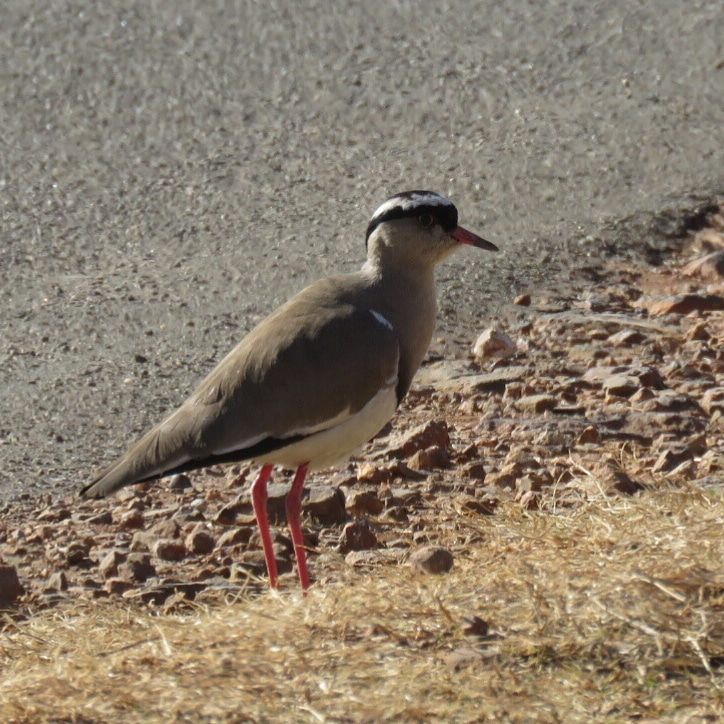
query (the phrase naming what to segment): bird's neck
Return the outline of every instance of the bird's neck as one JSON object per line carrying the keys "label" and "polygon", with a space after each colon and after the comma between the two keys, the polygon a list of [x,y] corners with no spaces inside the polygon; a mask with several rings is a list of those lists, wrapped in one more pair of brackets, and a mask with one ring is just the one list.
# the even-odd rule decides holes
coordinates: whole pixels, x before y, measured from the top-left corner
{"label": "bird's neck", "polygon": [[381,265],[369,260],[362,269],[363,274],[368,275],[375,291],[374,296],[378,311],[390,321],[398,334],[401,349],[400,370],[402,392],[406,392],[413,377],[427,352],[435,326],[436,312],[436,293],[434,267],[428,265],[413,268],[408,265],[402,266],[387,264]]}

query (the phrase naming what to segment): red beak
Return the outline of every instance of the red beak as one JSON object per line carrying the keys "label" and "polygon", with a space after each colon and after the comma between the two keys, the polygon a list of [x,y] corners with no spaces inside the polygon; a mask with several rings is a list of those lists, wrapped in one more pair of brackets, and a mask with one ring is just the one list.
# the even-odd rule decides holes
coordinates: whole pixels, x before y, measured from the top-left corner
{"label": "red beak", "polygon": [[498,247],[492,243],[478,236],[462,227],[458,226],[450,235],[460,244],[471,245],[481,249],[493,251],[499,251]]}

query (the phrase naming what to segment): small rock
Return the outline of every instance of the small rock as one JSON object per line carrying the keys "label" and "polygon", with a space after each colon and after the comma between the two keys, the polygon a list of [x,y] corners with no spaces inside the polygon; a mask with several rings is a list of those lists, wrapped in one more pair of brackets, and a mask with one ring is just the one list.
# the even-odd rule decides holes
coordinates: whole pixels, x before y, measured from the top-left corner
{"label": "small rock", "polygon": [[522,469],[519,463],[510,463],[503,466],[500,471],[489,473],[486,477],[486,482],[488,486],[511,489],[514,488],[516,480],[522,475]]}
{"label": "small rock", "polygon": [[637,330],[624,329],[608,337],[607,341],[615,347],[629,347],[639,344],[645,340],[646,338],[644,334]]}
{"label": "small rock", "polygon": [[580,444],[594,444],[598,443],[600,439],[600,435],[598,430],[596,426],[589,425],[581,432],[578,438],[577,442]]}
{"label": "small rock", "polygon": [[523,396],[517,401],[516,406],[523,411],[539,414],[549,410],[553,410],[558,404],[558,399],[552,395],[542,394]]}
{"label": "small rock", "polygon": [[88,554],[90,547],[88,543],[84,541],[74,541],[66,548],[64,553],[67,566],[87,567],[90,563],[88,556]]}
{"label": "small rock", "polygon": [[483,361],[493,359],[504,359],[514,355],[516,352],[516,344],[508,335],[494,328],[489,328],[480,334],[473,347],[472,351],[475,358],[479,361]]}
{"label": "small rock", "polygon": [[309,489],[309,497],[304,501],[303,506],[304,512],[312,516],[322,523],[329,524],[337,524],[346,521],[345,496],[341,490],[330,486],[314,486]]}
{"label": "small rock", "polygon": [[724,250],[718,250],[697,259],[693,260],[684,266],[682,273],[687,276],[696,276],[713,281],[717,281],[724,278]]}
{"label": "small rock", "polygon": [[112,515],[110,511],[103,511],[87,519],[87,523],[94,525],[107,525],[112,523],[113,519]]}
{"label": "small rock", "polygon": [[6,606],[11,604],[24,592],[24,588],[20,583],[15,567],[10,565],[0,564],[0,606]]}
{"label": "small rock", "polygon": [[134,533],[130,544],[130,550],[136,552],[141,551],[150,552],[151,548],[158,537],[154,532],[141,530]]}
{"label": "small rock", "polygon": [[116,508],[113,512],[113,519],[121,530],[141,529],[144,525],[144,516],[142,512],[138,510],[126,510],[120,511]]}
{"label": "small rock", "polygon": [[516,495],[516,499],[523,508],[527,510],[536,510],[540,508],[541,500],[541,493],[532,490],[528,490],[521,495]]}
{"label": "small rock", "polygon": [[724,310],[724,297],[716,294],[700,294],[688,293],[649,301],[647,305],[650,314],[656,316],[671,314],[680,314],[685,315],[695,311],[700,312],[719,311]]}
{"label": "small rock", "polygon": [[171,518],[164,519],[155,524],[150,530],[158,538],[174,539],[180,537],[180,527],[176,521]]}
{"label": "small rock", "polygon": [[59,592],[67,590],[68,586],[68,580],[65,572],[61,570],[54,573],[49,577],[44,588],[45,592]]}
{"label": "small rock", "polygon": [[650,387],[661,390],[664,386],[662,378],[659,372],[655,368],[648,366],[635,366],[597,367],[593,367],[587,370],[583,377],[583,381],[589,384],[602,385],[607,380],[615,376],[621,375],[633,378],[638,382],[637,387]]}
{"label": "small rock", "polygon": [[378,496],[376,491],[372,489],[367,489],[361,490],[355,489],[351,489],[346,492],[345,499],[345,506],[348,512],[353,516],[372,515],[379,515],[382,511],[384,507],[384,503]]}
{"label": "small rock", "polygon": [[418,471],[447,467],[451,461],[447,450],[439,446],[432,446],[423,450],[419,450],[409,459],[407,463],[410,469]]}
{"label": "small rock", "polygon": [[[249,550],[243,552],[239,563],[232,565],[230,578],[231,582],[245,580],[248,576],[249,570],[256,575],[263,576],[267,573],[264,555],[262,550]],[[280,575],[291,571],[293,567],[292,561],[287,557],[277,557],[277,568]]]}
{"label": "small rock", "polygon": [[642,387],[635,392],[629,399],[630,402],[636,404],[642,403],[652,399],[656,397],[656,393],[650,388],[646,387]]}
{"label": "small rock", "polygon": [[359,519],[346,524],[339,538],[338,545],[338,550],[343,553],[354,551],[366,550],[374,548],[378,546],[378,540],[367,519]]}
{"label": "small rock", "polygon": [[699,341],[708,341],[711,337],[706,320],[700,320],[688,329],[685,335],[685,340],[690,341],[694,340]]}
{"label": "small rock", "polygon": [[66,508],[48,508],[40,513],[37,517],[37,521],[42,521],[57,522],[71,518],[72,514],[70,510]]}
{"label": "small rock", "polygon": [[641,409],[646,410],[679,412],[686,411],[701,411],[700,407],[693,398],[685,394],[680,394],[672,390],[663,390],[652,396],[650,400],[641,405]]}
{"label": "small rock", "polygon": [[483,498],[478,498],[468,495],[459,495],[454,499],[453,504],[456,510],[459,514],[463,514],[472,512],[483,515],[492,515],[500,502],[495,498],[490,496]]}
{"label": "small rock", "polygon": [[105,580],[106,579],[116,576],[118,572],[118,566],[126,560],[127,556],[125,553],[114,549],[109,552],[104,556],[99,565],[99,571]]}
{"label": "small rock", "polygon": [[216,541],[209,531],[203,527],[196,526],[186,538],[185,543],[186,548],[190,551],[197,554],[204,555],[213,551],[216,546]]}
{"label": "small rock", "polygon": [[388,480],[392,477],[391,471],[389,469],[370,463],[364,463],[358,467],[357,478],[358,481],[376,485]]}
{"label": "small rock", "polygon": [[227,546],[239,544],[248,544],[251,538],[253,530],[251,527],[241,527],[229,530],[224,532],[218,539],[217,546],[220,549]]}
{"label": "small rock", "polygon": [[717,410],[724,414],[724,387],[714,387],[707,390],[703,395],[700,403],[703,410],[711,417]]}
{"label": "small rock", "polygon": [[219,510],[214,520],[221,525],[233,525],[237,520],[238,515],[242,513],[249,513],[251,506],[249,502],[241,499],[239,499],[226,505]]}
{"label": "small rock", "polygon": [[291,487],[291,483],[272,483],[267,486],[268,499],[267,504],[267,509],[270,521],[274,524],[279,525],[286,522],[286,499]]}
{"label": "small rock", "polygon": [[488,637],[490,630],[489,623],[477,616],[474,616],[466,621],[466,625],[463,629],[463,634],[470,636],[474,636],[482,638]]}
{"label": "small rock", "polygon": [[515,484],[515,488],[519,497],[523,494],[529,492],[540,492],[545,487],[551,484],[552,480],[550,475],[545,470],[544,473],[528,473],[517,479]]}
{"label": "small rock", "polygon": [[634,394],[639,388],[639,382],[635,377],[624,375],[613,375],[604,380],[602,385],[604,390],[608,396],[621,397],[627,398]]}
{"label": "small rock", "polygon": [[639,482],[631,478],[619,465],[615,460],[605,460],[594,469],[594,474],[605,490],[607,490],[625,495],[632,495],[644,490],[644,486]]}
{"label": "small rock", "polygon": [[407,458],[411,456],[416,452],[433,446],[437,446],[446,450],[450,450],[450,439],[447,422],[443,421],[431,421],[417,428],[405,436],[401,442],[389,450],[390,455],[400,458]]}
{"label": "small rock", "polygon": [[169,489],[175,491],[180,491],[185,490],[192,487],[191,481],[188,475],[182,473],[171,476],[168,482]]}
{"label": "small rock", "polygon": [[160,539],[155,542],[152,548],[154,556],[162,560],[171,561],[179,561],[186,557],[187,551],[184,543],[176,540]]}
{"label": "small rock", "polygon": [[418,549],[411,554],[409,561],[411,566],[415,569],[425,573],[438,574],[449,572],[453,568],[454,558],[451,552],[443,547],[435,546],[425,546]]}
{"label": "small rock", "polygon": [[484,481],[486,477],[486,470],[484,464],[481,462],[472,462],[464,468],[464,472],[465,476],[473,480],[480,481]]}
{"label": "small rock", "polygon": [[672,471],[681,464],[686,461],[691,460],[695,453],[685,445],[679,445],[674,447],[670,447],[662,451],[652,467],[652,472],[660,472],[667,473]]}
{"label": "small rock", "polygon": [[513,300],[513,304],[520,306],[524,306],[526,307],[530,306],[531,302],[531,295],[526,293],[516,296]]}
{"label": "small rock", "polygon": [[118,576],[126,581],[136,581],[143,582],[156,575],[156,570],[150,560],[150,556],[145,553],[130,553],[127,557],[126,561],[118,565]]}
{"label": "small rock", "polygon": [[134,584],[125,578],[110,578],[105,581],[104,588],[110,595],[121,595],[132,588]]}

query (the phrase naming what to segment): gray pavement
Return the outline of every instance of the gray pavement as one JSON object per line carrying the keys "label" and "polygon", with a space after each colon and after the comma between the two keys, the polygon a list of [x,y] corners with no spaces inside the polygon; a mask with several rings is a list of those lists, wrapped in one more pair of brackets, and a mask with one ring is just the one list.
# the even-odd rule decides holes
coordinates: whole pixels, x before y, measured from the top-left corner
{"label": "gray pavement", "polygon": [[724,12],[721,1],[509,2],[222,2],[179,0],[81,2],[4,0],[0,13],[0,499],[26,492],[70,490],[183,398],[206,371],[264,314],[319,275],[356,268],[363,260],[366,219],[381,199],[404,188],[429,188],[450,195],[461,210],[461,220],[506,250],[495,257],[466,250],[441,272],[441,339],[468,339],[504,309],[515,292],[564,282],[586,254],[596,263],[604,225],[638,212],[653,212],[688,196],[723,189]]}

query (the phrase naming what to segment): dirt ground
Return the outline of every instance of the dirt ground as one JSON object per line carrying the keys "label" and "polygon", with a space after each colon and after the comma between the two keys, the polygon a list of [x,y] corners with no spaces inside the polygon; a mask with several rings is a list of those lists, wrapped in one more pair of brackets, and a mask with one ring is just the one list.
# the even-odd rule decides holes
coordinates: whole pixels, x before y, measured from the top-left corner
{"label": "dirt ground", "polygon": [[431,188],[452,196],[465,224],[491,238],[504,251],[493,259],[463,253],[440,273],[439,352],[463,342],[508,312],[513,295],[567,280],[571,269],[635,251],[641,225],[661,231],[651,213],[692,206],[691,193],[708,195],[723,187],[721,70],[724,18],[717,0],[575,3],[563,0],[545,3],[454,0],[358,3],[334,9],[317,0],[253,3],[165,2],[6,0],[0,17],[0,499],[47,492],[68,493],[175,405],[258,319],[315,277],[355,268],[364,260],[363,233],[369,215],[382,199],[405,188]]}
{"label": "dirt ground", "polygon": [[713,203],[680,226],[690,228],[667,258],[650,265],[611,261],[574,294],[568,290],[514,298],[520,318],[483,334],[467,358],[429,360],[397,417],[345,470],[314,474],[303,507],[314,584],[307,599],[300,596],[282,505],[290,480],[281,473],[269,488],[282,592],[269,593],[247,488],[250,467],[217,467],[126,490],[106,501],[30,500],[5,505],[0,531],[0,595],[7,612],[0,641],[0,711],[6,720],[154,720],[411,721],[538,720],[542,721],[717,720],[724,714],[724,496],[724,213]]}

